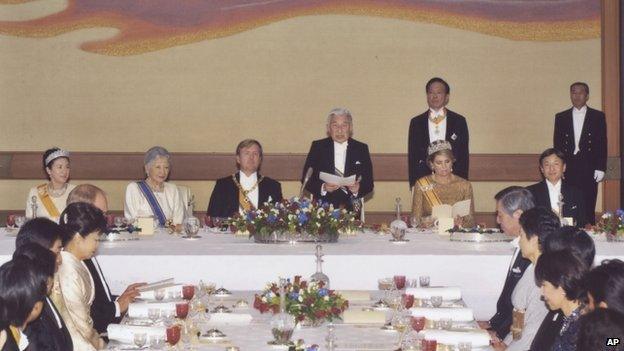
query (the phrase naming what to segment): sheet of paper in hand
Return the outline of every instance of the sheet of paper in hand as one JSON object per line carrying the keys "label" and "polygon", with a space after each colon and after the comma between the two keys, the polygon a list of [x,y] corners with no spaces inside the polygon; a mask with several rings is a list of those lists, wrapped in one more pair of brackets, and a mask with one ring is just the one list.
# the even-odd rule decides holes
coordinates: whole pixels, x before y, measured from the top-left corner
{"label": "sheet of paper in hand", "polygon": [[322,172],[320,172],[319,177],[323,182],[330,184],[334,184],[340,186],[351,186],[355,184],[356,180],[356,176],[352,175],[348,177],[341,177],[333,174]]}

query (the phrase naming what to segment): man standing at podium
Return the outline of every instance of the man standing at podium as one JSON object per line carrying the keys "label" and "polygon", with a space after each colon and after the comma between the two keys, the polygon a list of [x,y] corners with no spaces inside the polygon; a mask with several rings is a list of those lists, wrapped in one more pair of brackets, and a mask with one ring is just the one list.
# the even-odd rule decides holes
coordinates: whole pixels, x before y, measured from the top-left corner
{"label": "man standing at podium", "polygon": [[466,119],[462,116],[444,107],[449,103],[450,89],[449,84],[441,78],[435,77],[426,82],[426,93],[429,110],[413,118],[410,123],[408,139],[408,167],[410,188],[414,186],[416,180],[431,173],[427,163],[427,149],[429,144],[437,140],[445,140],[450,143],[456,160],[453,167],[454,174],[468,180],[469,152],[469,137]]}
{"label": "man standing at podium", "polygon": [[[305,189],[311,193],[315,199],[321,199],[332,204],[335,208],[342,207],[360,213],[363,198],[372,192],[374,186],[372,164],[367,144],[358,141],[352,138],[353,131],[352,116],[349,110],[342,108],[334,108],[327,117],[327,138],[314,141],[307,156],[303,172],[302,181],[305,185]],[[341,186],[322,181],[319,177],[320,171],[342,177],[347,177],[355,175],[356,180],[354,184],[347,186]],[[309,169],[312,169],[309,179],[305,179]]]}

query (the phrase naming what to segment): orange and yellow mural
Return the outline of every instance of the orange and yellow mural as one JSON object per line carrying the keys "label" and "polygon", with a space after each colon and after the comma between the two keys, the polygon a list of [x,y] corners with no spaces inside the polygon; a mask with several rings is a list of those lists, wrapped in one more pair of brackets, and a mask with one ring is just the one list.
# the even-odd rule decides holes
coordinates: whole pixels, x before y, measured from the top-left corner
{"label": "orange and yellow mural", "polygon": [[[549,1],[509,0],[501,1],[479,0],[452,1],[448,0],[214,0],[186,0],[182,1],[160,0],[69,0],[67,8],[57,13],[28,21],[0,21],[0,34],[30,37],[51,37],[79,29],[99,27],[115,27],[120,32],[112,38],[82,43],[80,48],[85,51],[106,55],[121,56],[134,55],[200,41],[224,37],[290,18],[317,15],[347,15],[380,17],[435,24],[521,41],[562,41],[591,39],[600,37],[600,0],[557,0]],[[27,0],[0,0],[0,4],[12,4],[30,2]]]}

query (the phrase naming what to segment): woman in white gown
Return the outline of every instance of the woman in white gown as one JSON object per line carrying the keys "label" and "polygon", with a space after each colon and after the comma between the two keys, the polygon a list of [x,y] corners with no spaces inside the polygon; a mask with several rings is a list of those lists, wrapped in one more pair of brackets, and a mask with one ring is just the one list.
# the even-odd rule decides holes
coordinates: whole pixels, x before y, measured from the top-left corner
{"label": "woman in white gown", "polygon": [[129,183],[126,189],[124,211],[126,219],[135,219],[139,217],[149,217],[153,216],[159,222],[160,226],[164,226],[175,225],[179,231],[184,217],[184,207],[176,185],[167,182],[170,169],[170,155],[168,151],[162,147],[156,146],[149,149],[146,153],[144,159],[144,164],[146,175],[146,179],[141,181]]}
{"label": "woman in white gown", "polygon": [[41,184],[30,189],[26,202],[25,214],[27,218],[42,217],[58,222],[60,214],[65,208],[68,195],[75,186],[68,183],[70,176],[70,167],[69,152],[56,147],[51,149],[46,150],[43,156],[43,167],[48,179],[47,183]]}

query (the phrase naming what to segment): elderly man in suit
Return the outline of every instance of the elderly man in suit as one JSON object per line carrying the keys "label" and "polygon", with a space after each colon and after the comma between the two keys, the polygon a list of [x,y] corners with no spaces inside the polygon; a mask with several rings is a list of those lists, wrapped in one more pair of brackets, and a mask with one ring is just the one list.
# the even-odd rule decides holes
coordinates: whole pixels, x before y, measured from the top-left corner
{"label": "elderly man in suit", "polygon": [[423,113],[413,118],[410,123],[408,141],[408,159],[409,181],[410,187],[414,186],[416,180],[430,173],[427,163],[427,147],[436,140],[447,140],[451,145],[456,161],[454,165],[454,173],[465,179],[468,179],[469,159],[469,137],[466,119],[462,116],[446,108],[449,101],[450,87],[448,83],[441,78],[435,77],[426,82],[426,93],[429,109]]}
{"label": "elderly man in suit", "polygon": [[585,204],[586,218],[591,224],[595,224],[595,209],[598,183],[604,179],[606,167],[607,153],[607,145],[606,122],[604,113],[586,106],[589,98],[589,88],[587,84],[582,82],[575,82],[570,87],[570,96],[573,107],[559,113],[555,116],[554,137],[554,148],[563,152],[567,165],[565,173],[565,180],[582,191]]}
{"label": "elderly man in suit", "polygon": [[512,292],[520,279],[531,262],[522,256],[518,247],[521,226],[519,220],[523,212],[534,207],[535,205],[533,197],[530,191],[518,186],[512,186],[502,190],[495,195],[497,215],[497,221],[504,233],[516,237],[512,243],[515,248],[503,287],[496,306],[496,313],[488,322],[479,322],[480,326],[489,330],[493,338],[499,343],[509,333],[512,323],[512,319],[513,305],[511,299]]}
{"label": "elderly man in suit", "polygon": [[[372,163],[367,145],[352,138],[353,130],[353,118],[351,112],[344,108],[334,108],[327,117],[327,138],[314,141],[307,156],[303,171],[302,182],[305,182],[306,174],[310,168],[313,170],[309,179],[306,184],[305,189],[315,197],[331,203],[336,207],[341,207],[358,212],[361,208],[361,202],[363,198],[373,191],[374,185]],[[344,187],[334,184],[326,183],[318,177],[321,172],[347,177],[355,175],[357,181],[349,186]]]}
{"label": "elderly man in suit", "polygon": [[263,152],[261,144],[257,140],[247,139],[239,143],[236,150],[236,160],[239,171],[229,176],[217,180],[215,187],[211,195],[207,212],[210,217],[229,217],[237,213],[244,213],[254,209],[266,202],[277,202],[282,201],[282,192],[280,183],[268,177],[260,175],[259,170],[262,162]]}

